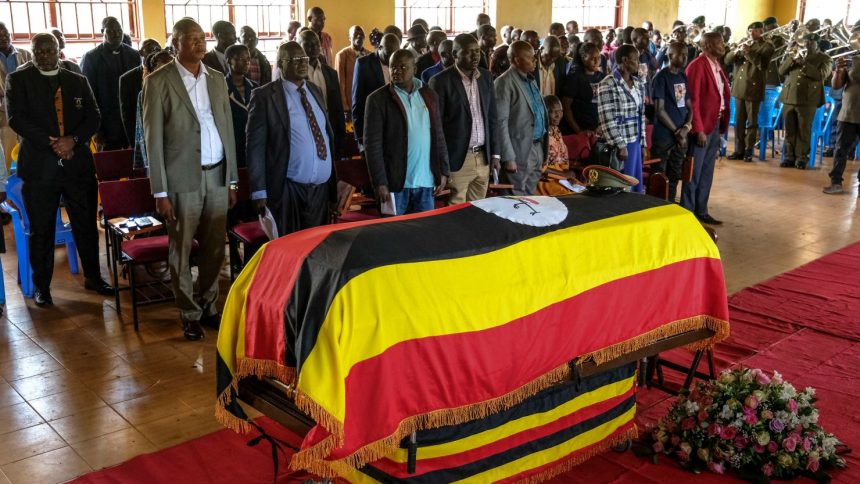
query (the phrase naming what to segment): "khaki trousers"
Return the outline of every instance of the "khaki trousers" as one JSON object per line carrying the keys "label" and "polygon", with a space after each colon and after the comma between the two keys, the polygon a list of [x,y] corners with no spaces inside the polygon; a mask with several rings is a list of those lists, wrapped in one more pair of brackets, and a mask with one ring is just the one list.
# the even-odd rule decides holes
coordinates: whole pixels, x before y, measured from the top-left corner
{"label": "khaki trousers", "polygon": [[482,199],[486,197],[489,181],[489,166],[484,152],[473,152],[467,151],[463,165],[458,171],[451,171],[447,185],[451,192],[448,204],[453,205]]}
{"label": "khaki trousers", "polygon": [[784,113],[785,139],[784,156],[785,160],[797,164],[805,165],[809,159],[812,127],[812,123],[818,107],[813,105],[800,105],[784,104],[783,113]]}
{"label": "khaki trousers", "polygon": [[[224,261],[226,224],[228,204],[228,188],[224,183],[224,170],[227,164],[223,162],[220,167],[203,171],[200,187],[194,192],[169,194],[176,217],[175,221],[168,224],[169,246],[169,263],[174,295],[183,321],[198,321],[202,318],[216,314],[217,310],[215,306],[218,298],[218,279]],[[194,298],[194,289],[190,262],[192,242],[196,234],[199,247],[197,252],[198,268],[198,297]]]}

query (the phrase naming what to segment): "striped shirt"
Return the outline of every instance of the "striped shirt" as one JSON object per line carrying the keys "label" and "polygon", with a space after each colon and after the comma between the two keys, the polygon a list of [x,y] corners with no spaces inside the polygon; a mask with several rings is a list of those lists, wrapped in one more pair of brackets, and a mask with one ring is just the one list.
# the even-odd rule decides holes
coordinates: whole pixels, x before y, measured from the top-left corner
{"label": "striped shirt", "polygon": [[471,79],[457,67],[455,67],[461,78],[468,100],[472,123],[471,126],[471,132],[469,140],[469,147],[481,146],[485,144],[485,133],[484,122],[482,114],[480,95],[478,85],[478,80],[481,74],[477,69],[473,71],[473,75]]}

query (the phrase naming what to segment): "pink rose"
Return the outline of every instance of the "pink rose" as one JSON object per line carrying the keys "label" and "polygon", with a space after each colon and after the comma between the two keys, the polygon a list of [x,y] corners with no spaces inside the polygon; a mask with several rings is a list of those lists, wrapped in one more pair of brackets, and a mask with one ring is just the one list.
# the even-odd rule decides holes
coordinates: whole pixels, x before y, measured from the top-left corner
{"label": "pink rose", "polygon": [[773,419],[774,416],[772,411],[768,410],[762,410],[761,415],[762,419],[767,420]]}
{"label": "pink rose", "polygon": [[790,399],[788,403],[789,408],[792,413],[796,412],[798,408],[798,404],[797,403],[794,399]]}
{"label": "pink rose", "polygon": [[714,423],[715,424],[711,424],[708,428],[708,435],[711,436],[715,436],[720,435],[723,428],[720,424]]}
{"label": "pink rose", "polygon": [[758,418],[756,412],[754,408],[744,407],[743,410],[744,417],[743,418],[744,422],[750,425],[754,425],[758,422]]}
{"label": "pink rose", "polygon": [[796,448],[798,442],[793,438],[790,437],[783,440],[782,445],[783,449],[784,449],[789,452],[794,452]]}
{"label": "pink rose", "polygon": [[724,474],[725,470],[725,466],[722,462],[718,463],[712,461],[708,463],[708,468],[713,472],[719,474]]}
{"label": "pink rose", "polygon": [[749,442],[747,438],[742,436],[737,436],[734,440],[734,446],[739,449],[743,449],[747,447]]}
{"label": "pink rose", "polygon": [[768,443],[767,448],[768,452],[772,454],[777,452],[778,448],[778,444],[773,440],[772,440]]}
{"label": "pink rose", "polygon": [[771,382],[771,378],[765,373],[761,371],[758,371],[756,375],[756,382],[760,385],[766,385],[770,383]]}
{"label": "pink rose", "polygon": [[758,399],[753,395],[749,395],[745,400],[745,405],[750,408],[752,409],[756,409],[760,403]]}
{"label": "pink rose", "polygon": [[813,473],[818,471],[820,466],[820,463],[818,458],[810,457],[807,462],[806,469]]}
{"label": "pink rose", "polygon": [[680,450],[676,452],[676,456],[682,461],[688,461],[689,459],[689,454]]}
{"label": "pink rose", "polygon": [[698,421],[701,422],[707,420],[708,416],[707,412],[703,407],[698,413]]}
{"label": "pink rose", "polygon": [[810,439],[808,438],[804,438],[802,442],[802,447],[805,452],[809,452],[812,447],[812,443]]}
{"label": "pink rose", "polygon": [[762,472],[765,476],[769,477],[772,475],[773,471],[773,464],[769,462],[762,466]]}
{"label": "pink rose", "polygon": [[676,436],[678,435],[673,435],[671,438],[671,443],[673,447],[678,445],[680,442],[680,437]]}
{"label": "pink rose", "polygon": [[761,454],[762,452],[763,454],[766,449],[766,447],[762,445],[755,443],[752,447],[755,452]]}
{"label": "pink rose", "polygon": [[694,428],[696,423],[694,419],[692,417],[688,417],[681,421],[681,427],[682,431],[690,430]]}
{"label": "pink rose", "polygon": [[732,426],[728,426],[723,428],[720,434],[720,438],[727,440],[732,440],[736,437],[737,433],[737,429]]}
{"label": "pink rose", "polygon": [[656,441],[652,446],[653,451],[656,453],[661,453],[665,451],[664,447],[662,443],[658,441]]}

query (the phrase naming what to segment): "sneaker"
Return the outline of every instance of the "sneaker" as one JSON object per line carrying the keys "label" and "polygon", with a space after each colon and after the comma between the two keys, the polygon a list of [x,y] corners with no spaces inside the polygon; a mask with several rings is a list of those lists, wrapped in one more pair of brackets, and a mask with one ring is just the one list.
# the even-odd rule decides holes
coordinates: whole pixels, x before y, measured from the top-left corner
{"label": "sneaker", "polygon": [[786,160],[786,161],[781,162],[779,166],[783,168],[790,168],[795,166],[795,162]]}
{"label": "sneaker", "polygon": [[823,193],[826,194],[830,194],[832,195],[839,194],[843,193],[843,188],[841,184],[837,184],[835,183],[823,188]]}

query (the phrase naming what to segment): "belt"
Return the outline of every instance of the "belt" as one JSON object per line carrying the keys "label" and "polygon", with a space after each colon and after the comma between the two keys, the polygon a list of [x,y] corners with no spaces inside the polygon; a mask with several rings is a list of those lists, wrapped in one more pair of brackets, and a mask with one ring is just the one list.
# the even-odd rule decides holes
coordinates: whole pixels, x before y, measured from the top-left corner
{"label": "belt", "polygon": [[475,146],[467,148],[467,150],[473,153],[478,153],[484,151],[485,145],[478,145],[480,146]]}
{"label": "belt", "polygon": [[202,168],[203,171],[208,171],[219,167],[223,164],[223,160],[216,163],[208,165],[203,165]]}

